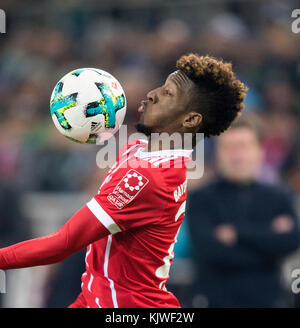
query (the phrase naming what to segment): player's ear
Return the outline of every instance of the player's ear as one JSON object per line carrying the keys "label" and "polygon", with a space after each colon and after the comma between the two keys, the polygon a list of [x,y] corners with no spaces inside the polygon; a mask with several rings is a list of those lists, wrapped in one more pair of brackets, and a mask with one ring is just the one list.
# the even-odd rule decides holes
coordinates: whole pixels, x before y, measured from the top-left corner
{"label": "player's ear", "polygon": [[185,115],[183,122],[183,127],[188,128],[186,129],[196,128],[201,124],[202,120],[202,116],[200,113],[194,112],[189,112],[189,113]]}

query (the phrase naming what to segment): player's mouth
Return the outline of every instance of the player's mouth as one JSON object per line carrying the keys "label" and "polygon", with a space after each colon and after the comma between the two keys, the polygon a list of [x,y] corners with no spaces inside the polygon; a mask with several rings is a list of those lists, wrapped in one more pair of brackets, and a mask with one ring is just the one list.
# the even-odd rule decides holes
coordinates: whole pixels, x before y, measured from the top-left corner
{"label": "player's mouth", "polygon": [[142,100],[141,103],[141,104],[138,108],[138,112],[143,113],[145,111],[147,102],[146,100]]}

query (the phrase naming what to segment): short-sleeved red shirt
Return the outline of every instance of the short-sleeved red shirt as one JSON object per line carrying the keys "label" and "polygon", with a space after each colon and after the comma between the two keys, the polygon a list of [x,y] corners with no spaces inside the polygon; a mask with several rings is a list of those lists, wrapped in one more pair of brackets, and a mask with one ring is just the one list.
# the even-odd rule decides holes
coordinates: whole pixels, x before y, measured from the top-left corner
{"label": "short-sleeved red shirt", "polygon": [[89,307],[180,307],[178,300],[165,286],[169,276],[169,271],[174,255],[173,249],[185,212],[187,182],[186,177],[186,163],[190,157],[191,151],[182,149],[147,152],[143,151],[147,143],[143,140],[128,143],[120,152],[117,161],[105,177],[97,195],[87,203],[89,209],[108,230],[111,234],[104,238],[91,244],[87,247],[86,260],[86,271],[82,277],[82,293]]}

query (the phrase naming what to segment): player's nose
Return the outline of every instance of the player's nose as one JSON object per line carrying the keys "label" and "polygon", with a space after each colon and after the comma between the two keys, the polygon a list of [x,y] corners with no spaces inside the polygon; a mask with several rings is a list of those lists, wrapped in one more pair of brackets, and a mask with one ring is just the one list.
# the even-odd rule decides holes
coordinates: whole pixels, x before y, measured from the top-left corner
{"label": "player's nose", "polygon": [[154,89],[147,93],[147,99],[153,103],[156,103],[158,101],[157,90],[158,89]]}

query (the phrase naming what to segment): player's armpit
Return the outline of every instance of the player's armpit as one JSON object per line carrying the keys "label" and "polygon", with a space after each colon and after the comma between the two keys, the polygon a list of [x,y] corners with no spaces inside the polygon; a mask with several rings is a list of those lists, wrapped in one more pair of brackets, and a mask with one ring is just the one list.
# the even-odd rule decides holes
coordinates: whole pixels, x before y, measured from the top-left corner
{"label": "player's armpit", "polygon": [[110,232],[104,226],[92,213],[86,205],[76,213],[61,229],[54,233],[46,236],[18,243],[8,247],[0,249],[0,269],[5,270],[51,264],[61,261],[75,252],[80,250],[95,241],[107,236]]}

